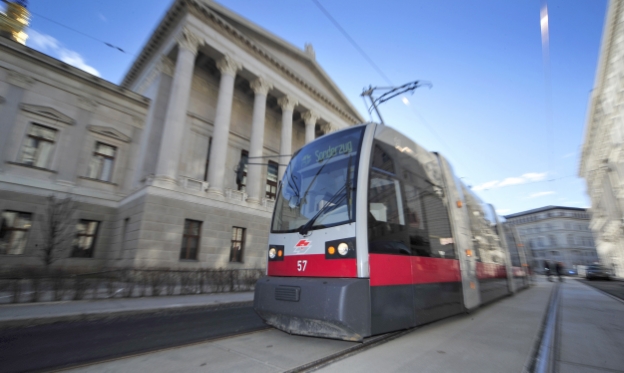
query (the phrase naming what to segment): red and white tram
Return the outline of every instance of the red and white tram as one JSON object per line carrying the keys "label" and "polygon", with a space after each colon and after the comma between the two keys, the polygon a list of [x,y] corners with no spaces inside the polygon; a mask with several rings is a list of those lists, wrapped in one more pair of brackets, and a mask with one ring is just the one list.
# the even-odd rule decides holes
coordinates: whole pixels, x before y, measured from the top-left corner
{"label": "red and white tram", "polygon": [[428,152],[394,129],[380,124],[370,123],[345,129],[322,137],[308,144],[294,154],[284,174],[276,202],[269,238],[267,275],[258,281],[255,290],[254,309],[267,323],[289,333],[359,341],[368,336],[408,328],[467,311],[527,286],[526,258],[519,254],[512,232],[504,231],[491,205],[485,204],[454,175],[451,166],[440,154]]}

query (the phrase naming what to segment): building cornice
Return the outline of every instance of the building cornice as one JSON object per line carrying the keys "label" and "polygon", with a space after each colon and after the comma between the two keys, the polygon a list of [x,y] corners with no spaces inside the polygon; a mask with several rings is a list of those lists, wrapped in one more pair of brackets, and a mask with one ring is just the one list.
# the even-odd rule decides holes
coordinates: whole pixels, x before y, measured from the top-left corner
{"label": "building cornice", "polygon": [[587,209],[583,208],[572,207],[558,206],[547,206],[538,208],[526,211],[508,215],[505,215],[504,218],[507,219],[519,217],[536,213],[544,212],[554,210],[559,210],[578,211],[587,212]]}
{"label": "building cornice", "polygon": [[[19,55],[19,58],[29,62],[46,65],[47,68],[56,73],[78,80],[84,84],[95,86],[112,95],[119,96],[137,103],[143,107],[147,107],[150,100],[143,96],[120,86],[100,78],[52,57],[37,51],[31,48],[4,38],[0,38],[0,53]],[[32,76],[33,79],[37,80],[36,76]]]}

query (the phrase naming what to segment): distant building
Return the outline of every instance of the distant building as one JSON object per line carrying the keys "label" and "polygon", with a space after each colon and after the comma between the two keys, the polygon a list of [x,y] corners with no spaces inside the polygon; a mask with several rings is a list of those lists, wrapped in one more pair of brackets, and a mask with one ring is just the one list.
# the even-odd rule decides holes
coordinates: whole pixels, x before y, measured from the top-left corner
{"label": "distant building", "polygon": [[562,262],[565,268],[572,269],[579,265],[586,265],[595,263],[598,259],[594,241],[589,225],[590,215],[586,209],[560,206],[548,206],[505,216],[506,224],[513,227],[522,244],[531,251],[533,259],[532,265],[535,272],[543,273],[544,261],[557,262]]}
{"label": "distant building", "polygon": [[358,112],[318,64],[311,44],[301,50],[210,0],[175,0],[135,61],[119,87],[9,39],[0,38],[0,214],[0,266],[40,265],[41,233],[46,196],[70,196],[78,202],[75,215],[66,217],[75,223],[75,236],[57,265],[83,267],[121,266],[132,267],[219,268],[260,268],[265,265],[270,219],[279,179],[290,154],[320,135],[364,121]]}
{"label": "distant building", "polygon": [[579,174],[587,181],[587,190],[592,202],[592,217],[591,228],[595,235],[599,257],[602,264],[612,269],[617,277],[624,277],[624,124],[624,115],[622,90],[624,90],[624,65],[621,60],[624,53],[624,0],[610,0],[603,33],[602,43],[594,85],[591,96],[585,132]]}

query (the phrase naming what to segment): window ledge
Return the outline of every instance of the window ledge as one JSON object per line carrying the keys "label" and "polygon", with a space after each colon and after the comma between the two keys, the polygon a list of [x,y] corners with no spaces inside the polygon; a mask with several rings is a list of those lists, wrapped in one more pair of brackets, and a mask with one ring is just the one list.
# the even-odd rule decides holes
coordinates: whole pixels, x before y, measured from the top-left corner
{"label": "window ledge", "polygon": [[36,166],[30,165],[23,163],[9,161],[5,163],[9,164],[19,166],[32,169],[44,171],[52,173],[57,173],[57,171],[45,168],[38,167]]}
{"label": "window ledge", "polygon": [[180,262],[199,262],[199,260],[195,259],[179,259]]}
{"label": "window ledge", "polygon": [[118,184],[111,182],[98,179],[86,177],[84,176],[79,176],[80,180],[81,179],[98,182],[110,185],[117,186]]}

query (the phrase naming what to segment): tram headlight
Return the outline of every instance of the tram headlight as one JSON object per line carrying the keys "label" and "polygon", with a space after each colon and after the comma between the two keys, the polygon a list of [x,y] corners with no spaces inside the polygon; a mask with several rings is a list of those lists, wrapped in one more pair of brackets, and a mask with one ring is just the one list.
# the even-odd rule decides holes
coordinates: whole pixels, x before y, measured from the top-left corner
{"label": "tram headlight", "polygon": [[270,262],[277,261],[283,261],[284,259],[284,246],[282,245],[269,245],[268,255],[268,259]]}
{"label": "tram headlight", "polygon": [[354,236],[350,238],[345,238],[337,240],[327,241],[325,243],[325,258],[328,259],[356,259],[356,246],[355,244],[356,240]]}
{"label": "tram headlight", "polygon": [[338,245],[337,249],[339,254],[343,256],[347,255],[349,248],[347,243],[343,242],[342,242]]}

